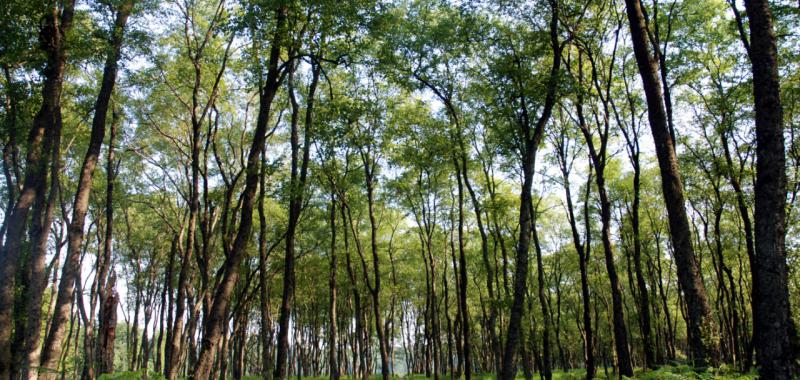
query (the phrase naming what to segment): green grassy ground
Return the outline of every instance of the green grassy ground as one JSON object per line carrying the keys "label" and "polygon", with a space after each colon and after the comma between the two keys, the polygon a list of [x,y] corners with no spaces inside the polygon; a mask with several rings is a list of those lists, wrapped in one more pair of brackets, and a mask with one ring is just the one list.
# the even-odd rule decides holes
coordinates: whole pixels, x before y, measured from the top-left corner
{"label": "green grassy ground", "polygon": [[[643,380],[753,380],[757,377],[755,373],[744,374],[733,371],[726,367],[710,368],[701,372],[697,372],[689,366],[681,365],[677,366],[665,366],[653,371],[637,371],[634,379]],[[118,372],[112,375],[102,375],[99,380],[139,380],[145,378],[142,372]],[[569,372],[555,371],[553,375],[553,380],[583,380],[585,371],[581,370],[574,370]],[[398,380],[423,380],[427,379],[424,375],[418,374],[404,376],[394,376]],[[473,376],[473,380],[493,380],[497,377],[492,374],[479,374]],[[611,372],[607,378],[601,369],[595,379],[617,379]],[[159,380],[164,378],[152,372],[146,379]],[[327,380],[329,377],[305,377],[304,380]],[[255,376],[246,376],[243,380],[259,380],[262,378]],[[371,376],[369,380],[380,380],[380,376]],[[348,377],[342,377],[342,380],[355,380]],[[533,380],[539,380],[539,375],[535,374]],[[518,376],[517,380],[524,380],[524,377]],[[443,380],[449,376],[442,376]]]}

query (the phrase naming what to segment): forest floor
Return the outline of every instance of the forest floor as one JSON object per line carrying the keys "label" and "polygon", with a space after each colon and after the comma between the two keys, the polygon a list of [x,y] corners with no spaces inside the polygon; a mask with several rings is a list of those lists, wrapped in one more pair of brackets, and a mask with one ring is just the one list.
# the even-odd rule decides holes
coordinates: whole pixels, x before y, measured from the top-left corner
{"label": "forest floor", "polygon": [[[697,372],[691,367],[684,365],[664,366],[656,370],[647,371],[637,370],[633,379],[643,380],[753,380],[757,378],[755,372],[745,374],[731,370],[727,367],[711,368],[702,372]],[[164,378],[154,374],[144,377],[141,372],[133,372],[124,371],[109,375],[102,375],[99,380],[138,380],[147,378],[153,380],[160,380]],[[554,371],[552,380],[583,380],[585,371],[578,369],[569,371]],[[394,376],[395,380],[423,380],[427,379],[422,373],[405,376]],[[611,380],[618,378],[611,371],[606,375],[600,368],[595,379]],[[492,374],[479,374],[472,377],[476,380],[495,380],[496,376]],[[303,380],[326,380],[330,377],[304,377]],[[242,380],[261,380],[260,376],[245,376]],[[380,375],[371,376],[369,380],[380,380]],[[533,375],[534,380],[540,379],[539,373]],[[353,380],[349,377],[343,376],[341,380]],[[524,380],[524,376],[518,376],[516,380]],[[442,379],[448,377],[442,375]]]}

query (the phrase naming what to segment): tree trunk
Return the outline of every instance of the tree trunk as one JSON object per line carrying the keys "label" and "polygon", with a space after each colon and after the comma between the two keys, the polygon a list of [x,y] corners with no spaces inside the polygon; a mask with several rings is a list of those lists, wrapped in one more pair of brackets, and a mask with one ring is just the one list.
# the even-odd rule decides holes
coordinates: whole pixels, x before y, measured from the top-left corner
{"label": "tree trunk", "polygon": [[114,183],[116,175],[115,170],[114,145],[118,116],[117,112],[112,109],[112,120],[110,132],[106,170],[107,174],[106,201],[106,228],[103,247],[103,266],[98,272],[97,276],[98,280],[99,316],[99,321],[96,354],[97,366],[96,374],[113,373],[114,345],[116,322],[116,311],[118,299],[115,289],[115,275],[112,269],[109,276],[109,272],[112,263],[113,221],[113,199]]}
{"label": "tree trunk", "polygon": [[546,98],[540,116],[532,130],[528,119],[527,106],[523,97],[522,111],[524,116],[523,124],[523,141],[524,149],[522,153],[523,160],[522,164],[523,182],[520,197],[519,228],[519,236],[515,264],[515,271],[513,291],[513,298],[509,320],[506,343],[504,348],[502,368],[498,377],[503,380],[513,380],[517,371],[516,355],[522,337],[521,323],[527,287],[529,252],[531,229],[531,217],[530,213],[531,193],[536,153],[544,132],[544,127],[549,119],[556,100],[557,78],[560,68],[562,47],[558,41],[558,7],[555,0],[551,0],[550,40],[553,53],[553,59],[548,82]]}
{"label": "tree trunk", "polygon": [[[62,9],[52,8],[39,33],[40,45],[47,55],[42,92],[42,104],[33,121],[33,126],[28,137],[28,150],[26,158],[25,176],[22,188],[10,214],[5,222],[6,234],[5,243],[0,254],[0,379],[6,379],[16,375],[13,367],[12,342],[13,322],[17,270],[20,259],[25,227],[31,206],[37,198],[43,199],[46,187],[48,160],[41,155],[48,154],[47,146],[56,139],[55,133],[61,119],[60,100],[67,55],[65,49],[66,33],[71,29],[74,10],[74,0],[65,1]],[[43,232],[50,230],[47,226]]]}
{"label": "tree trunk", "polygon": [[291,148],[292,152],[289,212],[288,225],[286,235],[283,286],[279,322],[277,357],[274,376],[280,380],[286,380],[286,360],[289,349],[289,325],[296,283],[295,276],[295,239],[296,231],[302,209],[303,195],[305,190],[310,146],[310,129],[312,128],[314,97],[322,67],[318,63],[313,65],[312,73],[312,80],[309,86],[306,108],[304,131],[304,140],[302,148],[302,157],[300,157],[300,146],[298,128],[298,117],[299,107],[294,96],[293,81],[294,67],[290,68],[289,77],[289,92],[292,105],[291,138]]}
{"label": "tree trunk", "polygon": [[259,260],[260,300],[261,328],[260,330],[261,350],[261,376],[263,380],[271,380],[274,361],[272,357],[272,318],[269,301],[269,279],[267,271],[267,261],[270,253],[267,247],[267,231],[264,202],[266,194],[266,165],[264,151],[261,154],[261,168],[260,191],[258,203],[259,231],[258,240]]}
{"label": "tree trunk", "polygon": [[765,0],[746,0],[745,4],[750,27],[750,59],[752,66],[755,109],[756,143],[755,226],[755,264],[753,268],[753,293],[754,343],[759,373],[762,378],[777,379],[789,379],[796,373],[795,362],[797,352],[790,339],[797,336],[790,316],[785,245],[786,192],[785,153],[783,130],[783,113],[780,96],[780,84],[778,76],[778,53],[769,2]]}
{"label": "tree trunk", "polygon": [[589,172],[586,187],[586,192],[584,202],[584,220],[586,225],[584,242],[581,241],[574,210],[570,185],[570,163],[572,157],[568,157],[566,138],[566,132],[562,131],[557,140],[556,149],[562,176],[567,208],[567,215],[570,226],[573,243],[578,255],[579,273],[580,271],[584,351],[584,363],[586,371],[586,379],[590,380],[594,378],[596,371],[594,351],[594,338],[591,317],[591,302],[588,281],[588,274],[587,267],[590,249],[589,208],[588,204],[592,178],[591,171]]}
{"label": "tree trunk", "polygon": [[48,246],[49,231],[52,221],[57,200],[60,196],[60,184],[59,177],[61,168],[60,155],[60,137],[62,125],[59,119],[54,130],[54,141],[44,144],[52,150],[51,157],[50,191],[46,203],[37,196],[33,209],[33,218],[30,235],[33,245],[23,273],[23,282],[22,286],[24,297],[17,305],[21,310],[26,310],[26,314],[18,318],[16,326],[15,347],[22,347],[15,359],[15,364],[20,363],[19,374],[22,379],[36,379],[36,371],[30,370],[38,365],[40,356],[42,309],[42,299],[47,283],[46,255]]}
{"label": "tree trunk", "polygon": [[[202,42],[196,40],[194,45],[190,44],[190,38],[187,33],[185,37],[187,54],[193,69],[193,80],[191,90],[191,104],[187,106],[190,116],[191,130],[190,141],[190,184],[187,201],[189,212],[187,224],[186,243],[183,252],[178,280],[177,307],[173,322],[171,339],[168,343],[170,347],[170,355],[167,361],[166,371],[168,380],[175,380],[178,376],[183,339],[185,335],[183,331],[183,321],[186,310],[186,301],[189,283],[192,257],[197,249],[197,222],[200,211],[200,189],[201,163],[200,152],[202,144],[201,129],[203,123],[208,114],[208,110],[215,100],[220,79],[224,72],[228,56],[227,48],[223,57],[220,71],[217,75],[207,100],[204,104],[200,104],[200,97],[202,90],[202,67],[204,48],[210,36],[215,30],[217,20],[223,10],[224,1],[220,1],[205,33]],[[198,266],[200,266],[201,288],[204,315],[208,315],[208,282],[204,265],[206,257],[197,257]],[[187,10],[185,24],[193,23]],[[203,224],[200,232],[205,232]],[[205,251],[205,243],[202,250]]]}
{"label": "tree trunk", "polygon": [[[61,354],[67,322],[73,297],[75,274],[79,272],[80,253],[83,242],[85,219],[89,204],[89,198],[92,188],[92,180],[105,134],[107,113],[115,85],[119,60],[126,22],[133,6],[133,1],[127,1],[117,9],[110,49],[105,63],[101,86],[94,108],[95,112],[93,118],[89,145],[81,169],[74,201],[72,217],[68,229],[68,247],[58,291],[56,304],[49,332],[42,351],[39,367],[56,371]],[[50,380],[55,379],[55,372],[45,371],[39,374],[40,379]]]}
{"label": "tree trunk", "polygon": [[340,370],[337,352],[338,343],[337,318],[337,270],[336,241],[336,202],[334,193],[332,190],[330,205],[330,219],[331,241],[330,256],[329,277],[329,338],[328,342],[329,366],[330,376],[331,380],[339,380],[340,376]]}
{"label": "tree trunk", "polygon": [[373,306],[374,320],[379,346],[381,365],[381,374],[383,380],[389,380],[390,376],[390,372],[388,356],[388,343],[386,340],[386,334],[383,325],[380,307],[380,292],[381,288],[380,273],[380,266],[377,241],[378,229],[374,208],[374,183],[376,163],[367,151],[362,154],[366,179],[368,206],[368,211],[370,223],[370,239],[373,267],[373,271],[374,281],[371,287],[368,279],[365,274],[365,279],[373,299],[372,306]]}
{"label": "tree trunk", "polygon": [[[462,149],[461,156],[461,169],[456,159],[456,165],[458,188],[458,239],[459,259],[458,266],[460,279],[459,286],[459,307],[461,310],[462,354],[465,379],[470,380],[472,374],[471,351],[470,332],[469,313],[467,299],[467,266],[465,250],[464,227],[464,191],[462,183],[467,181],[468,173],[466,169],[466,152],[463,151],[463,144],[461,144]],[[482,247],[486,247],[485,238],[485,233],[481,231],[482,241]]]}
{"label": "tree trunk", "polygon": [[[579,127],[586,141],[592,166],[595,170],[595,183],[600,204],[601,227],[601,237],[606,268],[608,275],[612,300],[613,337],[618,368],[621,375],[632,377],[633,373],[632,360],[628,344],[628,339],[625,321],[622,291],[616,267],[612,245],[611,228],[611,203],[608,197],[604,174],[607,161],[607,145],[609,137],[609,124],[607,108],[608,104],[605,100],[601,100],[605,111],[603,125],[598,126],[600,147],[595,147],[594,137],[584,115],[584,105],[583,96],[580,92],[577,97],[576,108]],[[598,94],[602,99],[602,89],[597,80],[597,72],[595,64],[590,55],[590,59],[592,67],[592,75]],[[583,86],[583,57],[579,54],[578,63],[578,83]],[[612,55],[612,67],[614,59]]]}
{"label": "tree trunk", "polygon": [[531,207],[532,223],[532,234],[536,255],[537,277],[538,286],[537,292],[543,318],[542,345],[542,365],[540,369],[541,375],[545,380],[552,380],[552,365],[551,330],[552,326],[550,318],[551,312],[545,289],[545,283],[541,247],[536,226],[537,211],[533,207],[532,203],[528,205]]}
{"label": "tree trunk", "polygon": [[240,216],[241,220],[231,252],[224,262],[222,270],[222,277],[215,291],[214,300],[205,325],[205,329],[202,340],[202,348],[195,372],[195,378],[204,380],[210,377],[213,360],[213,353],[221,336],[223,325],[227,319],[227,309],[231,294],[239,276],[239,267],[245,255],[245,250],[250,239],[252,224],[254,203],[260,175],[260,158],[266,141],[267,127],[273,101],[280,84],[280,69],[278,63],[284,38],[287,15],[286,7],[281,7],[276,10],[276,26],[275,33],[269,56],[267,77],[264,89],[259,89],[260,97],[260,106],[253,141],[247,158],[245,186],[242,197]]}
{"label": "tree trunk", "polygon": [[681,176],[672,138],[667,123],[667,119],[659,75],[658,61],[651,55],[646,31],[647,27],[640,0],[625,0],[634,51],[648,106],[648,118],[656,149],[662,181],[662,189],[666,205],[678,276],[688,309],[688,327],[693,361],[696,367],[702,367],[716,362],[718,355],[718,346],[715,336],[715,326],[701,274],[691,241],[691,232],[685,208]]}

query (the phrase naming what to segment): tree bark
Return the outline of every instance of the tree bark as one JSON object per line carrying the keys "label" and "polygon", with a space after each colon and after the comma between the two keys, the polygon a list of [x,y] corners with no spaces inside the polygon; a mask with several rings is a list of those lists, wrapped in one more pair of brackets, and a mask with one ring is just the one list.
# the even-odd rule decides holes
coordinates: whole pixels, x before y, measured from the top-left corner
{"label": "tree bark", "polygon": [[364,166],[366,180],[369,218],[370,222],[370,243],[371,247],[374,281],[371,287],[369,280],[365,274],[365,279],[373,299],[372,303],[375,322],[376,333],[378,338],[381,364],[381,373],[383,380],[389,380],[390,376],[390,372],[388,356],[388,343],[386,340],[386,333],[384,329],[380,307],[380,292],[381,288],[380,273],[380,265],[377,240],[378,230],[374,207],[374,187],[375,171],[377,164],[369,152],[362,152],[362,159]]}
{"label": "tree bark", "polygon": [[776,39],[768,0],[746,0],[745,5],[749,21],[750,37],[750,59],[752,66],[755,110],[756,148],[755,214],[755,266],[751,268],[753,275],[753,307],[755,352],[760,376],[766,379],[789,379],[796,373],[795,360],[797,353],[790,340],[796,335],[790,315],[785,244],[786,193],[785,152],[783,129],[783,111],[780,96],[780,84],[778,76],[778,56]]}
{"label": "tree bark", "polygon": [[[16,374],[13,366],[12,343],[13,321],[17,271],[20,259],[25,227],[30,209],[36,199],[43,199],[46,188],[48,160],[41,155],[48,154],[48,146],[59,137],[55,135],[61,119],[60,101],[67,55],[65,48],[66,33],[71,29],[74,10],[74,0],[67,0],[60,9],[56,6],[52,7],[39,33],[40,48],[47,54],[46,66],[43,72],[42,104],[35,117],[28,138],[28,147],[23,185],[12,209],[5,222],[6,233],[5,242],[0,253],[0,379],[8,379]],[[49,231],[48,225],[43,232]]]}
{"label": "tree bark", "polygon": [[[459,286],[459,302],[461,322],[463,361],[465,379],[470,380],[472,373],[470,330],[469,313],[467,299],[467,285],[468,281],[467,272],[467,264],[465,250],[464,227],[464,191],[462,183],[467,182],[468,173],[466,169],[466,153],[463,149],[463,144],[461,144],[461,165],[458,165],[458,160],[456,160],[456,165],[458,188],[458,249],[459,253],[458,266],[460,279]],[[481,232],[482,240],[482,246],[485,246],[485,233]]]}
{"label": "tree bark", "polygon": [[330,376],[331,380],[339,380],[340,376],[340,372],[339,361],[337,353],[338,342],[337,299],[337,270],[336,239],[336,203],[335,194],[332,190],[330,205],[330,224],[331,238],[329,276],[329,338],[328,342],[329,366]]}
{"label": "tree bark", "polygon": [[[609,199],[605,182],[605,169],[607,162],[607,147],[609,136],[609,122],[608,101],[610,93],[606,92],[604,97],[604,88],[598,80],[598,71],[594,60],[589,52],[593,82],[604,111],[602,124],[597,126],[599,130],[599,148],[594,144],[594,137],[584,115],[584,98],[580,91],[577,97],[576,110],[579,127],[585,139],[592,165],[595,171],[595,183],[600,204],[601,227],[601,238],[606,268],[609,278],[612,301],[612,314],[615,350],[618,368],[621,375],[633,377],[633,366],[628,341],[628,337],[625,323],[624,308],[622,296],[622,290],[617,272],[613,250],[611,232],[611,203]],[[583,54],[578,57],[578,83],[583,86]],[[613,68],[614,55],[616,51],[616,40],[610,68]],[[610,76],[612,71],[608,71]]]}
{"label": "tree bark", "polygon": [[261,168],[260,191],[258,203],[259,231],[258,239],[259,261],[259,279],[261,284],[260,289],[260,301],[261,327],[260,331],[261,349],[261,376],[263,380],[271,380],[273,375],[272,340],[273,336],[272,323],[272,318],[269,301],[269,279],[267,271],[267,263],[270,251],[267,248],[267,231],[264,200],[266,196],[266,162],[264,152],[261,153]]}
{"label": "tree bark", "polygon": [[107,174],[106,199],[106,227],[103,245],[103,264],[97,274],[98,282],[97,291],[100,305],[99,312],[99,321],[96,354],[96,374],[113,373],[114,346],[116,323],[116,311],[118,299],[115,289],[115,273],[111,270],[113,242],[113,200],[114,184],[116,176],[115,169],[114,145],[118,116],[117,112],[112,110],[112,120],[110,132],[106,170]]}
{"label": "tree bark", "polygon": [[95,104],[89,145],[80,172],[73,208],[72,217],[68,229],[68,246],[50,329],[43,348],[39,366],[47,370],[39,373],[39,379],[50,380],[55,379],[55,374],[62,351],[65,331],[73,297],[75,274],[79,272],[81,248],[83,244],[85,217],[88,211],[89,199],[92,188],[92,180],[105,134],[107,115],[116,80],[120,55],[126,23],[133,6],[133,1],[127,1],[117,9],[108,54],[106,58],[100,90]]}
{"label": "tree bark", "polygon": [[545,287],[545,276],[544,272],[541,248],[537,230],[535,226],[537,215],[537,211],[532,203],[528,205],[531,207],[532,221],[534,225],[532,229],[532,234],[536,256],[537,278],[537,293],[543,318],[542,343],[542,364],[540,369],[541,375],[545,380],[552,380],[552,356],[551,333],[552,325],[550,317],[551,311],[549,308],[549,302]]}
{"label": "tree bark", "polygon": [[586,185],[586,195],[584,201],[584,214],[586,226],[584,242],[582,242],[578,229],[571,192],[570,177],[571,162],[572,158],[568,157],[568,145],[565,141],[567,137],[565,131],[561,131],[556,140],[557,157],[559,162],[565,194],[567,213],[573,244],[578,255],[581,286],[582,316],[583,328],[584,358],[584,364],[586,371],[586,379],[590,380],[594,378],[596,371],[594,351],[594,338],[591,317],[591,302],[589,288],[587,267],[590,250],[589,210],[588,203],[591,186],[592,176],[590,171]]}
{"label": "tree bark", "polygon": [[[216,77],[208,98],[204,104],[200,104],[200,95],[202,91],[202,64],[204,56],[204,50],[212,34],[218,32],[217,23],[221,16],[224,8],[224,1],[220,1],[217,5],[212,18],[201,40],[190,41],[189,31],[185,31],[186,50],[193,69],[193,81],[191,89],[191,104],[187,106],[190,116],[191,129],[190,142],[191,146],[190,157],[190,186],[187,200],[189,212],[187,225],[186,242],[182,257],[177,288],[176,312],[173,322],[171,339],[168,343],[170,347],[170,355],[167,361],[166,372],[168,380],[175,380],[178,376],[183,341],[184,337],[183,328],[192,257],[197,249],[197,220],[200,213],[200,187],[201,165],[200,152],[202,144],[201,133],[202,124],[209,113],[209,108],[214,104],[221,77],[225,70],[227,61],[229,44],[222,59],[221,67]],[[205,315],[208,313],[208,289],[205,272],[201,269],[202,295]],[[193,21],[187,12],[184,21],[188,28]],[[198,263],[205,263],[202,259],[198,257]]]}
{"label": "tree bark", "polygon": [[299,106],[296,101],[292,81],[294,68],[290,68],[289,77],[289,92],[293,110],[292,114],[290,143],[292,152],[288,223],[286,235],[283,286],[279,322],[277,357],[274,376],[280,380],[286,380],[286,360],[289,349],[289,326],[296,283],[295,276],[295,237],[300,215],[302,210],[303,196],[305,190],[310,148],[310,131],[312,127],[314,98],[321,71],[320,63],[315,63],[312,69],[312,80],[309,86],[306,108],[304,132],[304,138],[301,156],[298,128],[298,118]]}
{"label": "tree bark", "polygon": [[553,53],[553,59],[548,81],[547,92],[541,115],[532,130],[528,119],[527,108],[523,98],[523,137],[522,166],[523,180],[520,198],[519,227],[519,236],[515,263],[516,264],[513,289],[513,298],[509,320],[506,342],[503,353],[502,367],[498,377],[503,380],[510,380],[514,379],[517,369],[516,357],[522,334],[521,323],[527,289],[528,265],[531,228],[531,216],[530,212],[531,194],[536,153],[544,132],[544,128],[549,119],[556,100],[557,78],[560,67],[562,46],[558,41],[558,7],[556,1],[551,0],[550,40]]}
{"label": "tree bark", "polygon": [[716,327],[712,316],[704,283],[691,241],[691,231],[685,208],[682,182],[673,139],[669,131],[659,75],[659,65],[657,59],[651,55],[646,31],[647,27],[640,0],[625,0],[633,47],[647,102],[649,122],[655,145],[662,181],[662,189],[667,211],[677,270],[678,278],[685,296],[688,312],[687,317],[692,357],[695,366],[700,367],[716,363],[718,356],[718,346],[715,336]]}
{"label": "tree bark", "polygon": [[205,329],[202,340],[202,348],[195,372],[195,378],[203,380],[210,378],[213,361],[213,353],[222,334],[223,325],[227,319],[227,309],[231,294],[239,276],[239,267],[246,254],[245,250],[249,241],[252,228],[253,209],[260,176],[260,158],[265,145],[268,123],[271,112],[271,107],[281,81],[281,70],[278,64],[286,31],[287,8],[283,6],[276,9],[276,28],[269,56],[267,77],[263,88],[259,88],[260,104],[253,141],[247,158],[245,184],[241,202],[240,219],[239,227],[230,253],[223,264],[222,277],[216,288],[212,306],[205,325]]}

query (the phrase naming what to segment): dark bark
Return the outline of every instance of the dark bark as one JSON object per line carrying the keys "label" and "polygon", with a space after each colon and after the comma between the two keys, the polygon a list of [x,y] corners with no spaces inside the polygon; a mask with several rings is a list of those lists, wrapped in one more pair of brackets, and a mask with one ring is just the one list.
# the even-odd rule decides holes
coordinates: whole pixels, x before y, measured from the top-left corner
{"label": "dark bark", "polygon": [[[463,143],[462,145],[462,155],[460,169],[457,160],[458,204],[458,249],[459,253],[458,266],[460,279],[459,286],[459,304],[461,320],[462,343],[462,356],[465,378],[467,380],[471,380],[472,370],[470,332],[469,312],[467,301],[467,264],[465,250],[464,227],[464,191],[462,183],[467,181],[468,173],[466,169],[466,152],[463,151]],[[485,239],[485,233],[482,233],[482,246],[486,246]]]}
{"label": "dark bark", "polygon": [[551,311],[549,307],[549,303],[548,296],[545,289],[545,279],[544,268],[542,258],[541,246],[535,225],[538,211],[534,205],[530,204],[533,224],[532,234],[536,255],[537,277],[537,293],[543,318],[542,343],[542,355],[540,371],[542,377],[546,380],[552,380],[552,356],[551,333],[552,325],[550,317]]}
{"label": "dark bark", "polygon": [[272,350],[273,346],[272,341],[273,336],[272,323],[272,315],[270,310],[269,297],[269,279],[267,271],[267,263],[270,252],[267,247],[267,230],[264,201],[266,194],[266,162],[264,152],[261,153],[261,168],[260,191],[258,203],[259,231],[258,239],[259,261],[258,265],[260,286],[260,301],[259,308],[261,319],[261,327],[259,336],[261,345],[261,376],[263,380],[272,380],[274,362],[272,356]]}
{"label": "dark bark", "polygon": [[648,106],[648,119],[655,144],[662,182],[662,189],[667,211],[679,282],[685,297],[688,310],[687,317],[692,357],[695,367],[702,367],[716,362],[718,355],[718,346],[715,336],[715,326],[701,274],[691,241],[691,232],[685,208],[682,182],[673,139],[669,130],[659,74],[659,62],[651,53],[646,32],[647,27],[640,0],[626,0],[627,15],[630,25],[632,43]]}
{"label": "dark bark", "polygon": [[746,0],[745,4],[749,22],[750,36],[750,46],[749,55],[752,66],[755,109],[756,153],[755,208],[755,265],[751,268],[753,275],[753,295],[754,343],[759,374],[763,379],[789,379],[796,373],[795,360],[797,353],[791,340],[796,334],[790,315],[785,244],[786,220],[786,165],[783,129],[783,112],[780,95],[780,84],[778,76],[778,58],[777,45],[769,3],[765,0]]}
{"label": "dark bark", "polygon": [[641,260],[642,247],[640,230],[641,174],[639,136],[639,129],[636,119],[635,104],[623,69],[623,77],[626,96],[630,114],[630,123],[627,127],[617,109],[616,105],[610,96],[609,99],[616,118],[624,137],[629,160],[633,170],[633,198],[630,211],[629,210],[633,239],[633,260],[636,283],[639,290],[638,301],[639,320],[645,357],[644,367],[654,368],[656,363],[654,347],[652,343],[652,332],[650,310],[650,300]]}
{"label": "dark bark", "polygon": [[583,327],[584,359],[586,374],[586,379],[592,380],[596,372],[594,349],[594,338],[591,317],[591,302],[589,288],[587,267],[590,251],[589,209],[588,204],[592,178],[591,172],[589,173],[586,185],[586,194],[584,200],[584,219],[586,227],[584,240],[582,243],[578,228],[571,193],[569,177],[571,165],[567,153],[567,145],[564,140],[566,137],[563,131],[557,142],[559,165],[561,169],[567,208],[567,214],[574,246],[578,255],[581,286],[582,315]]}
{"label": "dark bark", "polygon": [[375,327],[378,340],[381,364],[381,373],[383,380],[388,380],[390,377],[390,372],[388,356],[388,343],[386,340],[386,333],[384,329],[380,307],[380,293],[381,287],[380,268],[380,264],[377,240],[378,236],[378,227],[375,212],[374,190],[377,161],[375,157],[368,151],[361,151],[365,174],[368,205],[368,213],[370,224],[370,250],[372,255],[373,281],[371,285],[368,277],[365,272],[365,281],[372,296],[372,303]]}
{"label": "dark bark", "polygon": [[[190,185],[188,195],[188,216],[185,247],[182,252],[177,288],[176,310],[172,328],[171,339],[168,343],[170,347],[170,353],[165,371],[169,380],[174,380],[178,377],[184,334],[183,328],[191,266],[191,259],[195,251],[201,251],[197,243],[197,222],[200,211],[200,187],[201,165],[200,151],[202,146],[201,129],[205,119],[215,101],[219,84],[227,63],[229,44],[222,59],[222,63],[213,83],[208,99],[201,105],[202,79],[202,64],[204,57],[204,50],[212,34],[218,31],[217,26],[224,9],[224,1],[220,1],[216,6],[213,17],[201,39],[189,34],[190,23],[194,22],[188,12],[184,14],[186,50],[188,58],[192,65],[193,81],[191,89],[191,104],[187,105],[190,116],[191,131],[190,138]],[[203,258],[197,257],[202,285],[201,290],[205,314],[208,315],[208,284]]]}
{"label": "dark bark", "polygon": [[[609,278],[612,301],[612,309],[614,340],[618,368],[621,375],[632,377],[633,373],[632,361],[628,345],[628,341],[623,308],[622,291],[615,263],[611,239],[611,203],[608,197],[605,181],[606,149],[608,138],[608,123],[605,123],[605,127],[600,136],[601,145],[598,151],[593,142],[593,135],[590,131],[583,115],[583,103],[579,99],[577,112],[581,130],[584,135],[593,167],[595,171],[595,183],[600,204],[601,224],[601,237],[607,273]],[[583,75],[579,72],[579,78]]]}
{"label": "dark bark", "polygon": [[593,50],[586,48],[579,52],[577,72],[578,83],[583,87],[584,83],[583,51],[585,51],[590,64],[591,81],[595,91],[594,97],[599,101],[602,114],[592,111],[594,117],[599,139],[599,146],[595,144],[593,132],[586,119],[584,112],[584,94],[579,91],[576,97],[576,110],[578,126],[585,139],[592,166],[595,172],[595,183],[600,204],[601,227],[601,238],[606,268],[611,288],[614,341],[617,362],[617,366],[621,375],[633,377],[633,367],[632,358],[628,344],[627,330],[625,326],[624,305],[621,287],[617,272],[611,239],[611,204],[605,183],[605,170],[607,163],[607,152],[610,129],[610,89],[617,49],[618,32],[615,37],[607,73],[600,72]]}
{"label": "dark bark", "polygon": [[[482,216],[483,212],[474,190],[467,177],[465,177],[465,183],[467,187],[476,217],[476,222],[481,238],[481,251],[484,269],[486,270],[486,284],[489,300],[496,300],[494,284],[496,277],[496,267],[492,261],[490,261],[488,236],[484,226]],[[489,314],[486,329],[488,330],[491,347],[491,356],[493,359],[493,367],[488,372],[500,370],[500,352],[501,346],[496,329],[498,312],[496,305],[493,301],[489,306]],[[465,168],[462,171],[467,172]]]}
{"label": "dark bark", "polygon": [[30,369],[36,366],[39,361],[41,339],[42,301],[47,279],[46,266],[46,256],[48,245],[49,229],[54,217],[54,210],[57,200],[60,195],[60,186],[59,175],[61,170],[60,149],[61,120],[56,125],[54,133],[55,137],[53,142],[44,144],[52,151],[51,156],[50,191],[46,202],[37,196],[33,209],[33,219],[29,234],[33,242],[23,275],[23,299],[19,300],[16,307],[27,312],[24,316],[19,316],[16,322],[15,347],[24,347],[16,354],[20,357],[15,358],[15,365],[20,362],[18,371],[24,379],[36,377],[36,373]]}
{"label": "dark bark", "polygon": [[[56,131],[59,127],[61,118],[60,99],[67,56],[65,48],[66,33],[71,29],[74,10],[74,0],[68,0],[61,7],[55,6],[49,10],[39,34],[40,47],[47,55],[46,65],[43,71],[42,104],[35,117],[28,138],[28,151],[26,157],[25,174],[23,184],[11,212],[4,223],[6,230],[5,242],[0,253],[0,379],[8,379],[16,374],[13,367],[12,344],[13,320],[17,271],[20,260],[25,228],[29,212],[36,199],[44,199],[46,189],[49,146],[58,139]],[[43,227],[42,234],[49,232],[49,226]]]}
{"label": "dark bark", "polygon": [[284,266],[283,287],[279,320],[277,358],[274,377],[280,380],[286,379],[286,359],[289,349],[288,337],[290,320],[296,283],[295,274],[295,237],[303,202],[309,159],[310,140],[313,117],[314,98],[321,71],[320,63],[314,63],[312,69],[312,78],[308,91],[304,127],[304,134],[302,148],[299,140],[298,121],[299,106],[296,101],[293,86],[293,72],[294,68],[290,68],[289,77],[289,92],[292,105],[291,138],[291,171],[288,222],[286,237]]}
{"label": "dark bark", "polygon": [[[107,113],[115,85],[124,32],[128,17],[133,7],[133,1],[126,1],[117,10],[110,45],[104,68],[101,86],[95,105],[89,145],[81,169],[74,201],[72,216],[68,229],[68,247],[52,321],[42,352],[40,367],[51,370],[57,369],[63,345],[64,337],[73,297],[75,274],[79,272],[80,254],[83,243],[85,219],[89,204],[89,198],[92,188],[92,180],[105,134]],[[55,378],[55,372],[45,371],[39,374],[40,379],[50,380]]]}
{"label": "dark bark", "polygon": [[96,354],[96,374],[113,373],[114,343],[116,324],[116,311],[118,299],[115,290],[115,276],[113,269],[109,275],[112,261],[113,221],[113,200],[114,184],[116,176],[115,169],[114,145],[118,118],[118,113],[112,109],[112,121],[110,131],[106,169],[107,177],[105,212],[106,220],[106,227],[103,244],[103,262],[102,267],[98,269],[97,275],[98,281],[97,290],[99,302],[99,321]]}
{"label": "dark bark", "polygon": [[550,1],[551,10],[550,31],[550,40],[553,53],[553,59],[548,81],[546,98],[540,116],[532,129],[528,115],[527,107],[523,96],[522,113],[522,162],[523,181],[520,197],[519,236],[515,262],[515,271],[513,291],[513,299],[509,319],[506,343],[504,348],[502,368],[498,377],[503,380],[510,380],[514,378],[517,371],[517,363],[516,359],[518,347],[522,339],[521,323],[527,286],[530,238],[531,232],[531,217],[530,213],[531,193],[536,153],[544,132],[544,128],[549,119],[556,100],[557,80],[560,68],[562,46],[558,41],[558,7],[556,1]]}
{"label": "dark bark", "polygon": [[[353,377],[366,379],[368,375],[366,371],[365,336],[366,323],[364,320],[364,316],[361,299],[361,295],[358,289],[358,283],[352,263],[349,246],[349,239],[348,228],[343,228],[343,239],[347,270],[352,290],[353,304],[353,312],[355,321],[353,341]],[[355,230],[349,208],[344,193],[339,193],[339,200],[341,205],[340,212],[343,222],[348,224],[356,237]]]}
{"label": "dark bark", "polygon": [[268,73],[263,88],[259,88],[260,100],[260,105],[252,144],[247,157],[245,184],[241,202],[239,227],[230,253],[226,258],[222,268],[222,277],[216,288],[210,312],[206,319],[201,351],[195,372],[195,378],[204,380],[210,377],[213,360],[213,353],[222,334],[223,325],[227,320],[227,310],[231,294],[239,276],[239,267],[246,254],[245,250],[248,244],[252,227],[253,211],[260,174],[260,158],[265,146],[268,123],[274,98],[279,88],[282,76],[278,63],[286,31],[287,7],[281,7],[276,10],[276,27],[268,62]]}
{"label": "dark bark", "polygon": [[330,376],[331,380],[339,380],[340,376],[339,358],[337,354],[338,338],[337,305],[337,270],[336,239],[336,201],[334,192],[332,191],[330,205],[330,224],[331,238],[329,276],[329,318],[328,361]]}

